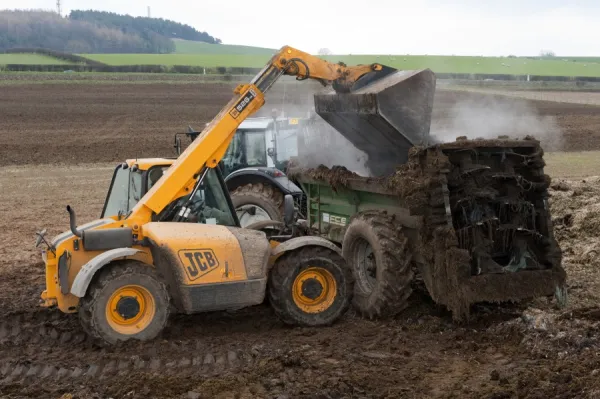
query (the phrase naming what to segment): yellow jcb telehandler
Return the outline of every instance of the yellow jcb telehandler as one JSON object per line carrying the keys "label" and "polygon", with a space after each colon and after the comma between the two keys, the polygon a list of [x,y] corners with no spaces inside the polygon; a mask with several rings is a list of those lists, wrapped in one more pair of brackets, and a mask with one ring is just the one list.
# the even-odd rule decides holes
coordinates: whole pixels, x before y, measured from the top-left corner
{"label": "yellow jcb telehandler", "polygon": [[[250,83],[237,86],[232,99],[174,162],[159,159],[129,160],[116,169],[101,218],[78,227],[74,209],[68,206],[71,229],[48,241],[44,231],[38,233],[36,247],[45,242],[47,248],[42,251],[46,272],[46,290],[42,292],[43,307],[57,307],[65,313],[77,313],[86,332],[101,343],[112,344],[129,339],[148,340],[155,338],[164,328],[171,312],[190,313],[241,308],[262,303],[267,295],[277,316],[289,324],[317,326],[333,323],[348,308],[352,291],[352,276],[342,257],[340,248],[326,239],[299,235],[293,220],[293,198],[285,197],[285,221],[275,233],[272,229],[241,228],[218,166],[241,122],[265,104],[264,94],[281,75],[292,75],[300,79],[316,79],[340,92],[351,93],[358,88],[373,84],[386,85],[381,81],[400,72],[378,64],[353,66],[337,65],[287,46],[279,51]],[[413,90],[415,109],[424,108],[419,99],[430,103],[432,92],[424,96]],[[418,73],[390,80],[393,85],[422,78]],[[153,165],[163,165],[162,177],[156,179],[151,173]],[[423,80],[432,79],[431,71],[424,71]],[[404,112],[414,116],[414,111],[405,107]]]}

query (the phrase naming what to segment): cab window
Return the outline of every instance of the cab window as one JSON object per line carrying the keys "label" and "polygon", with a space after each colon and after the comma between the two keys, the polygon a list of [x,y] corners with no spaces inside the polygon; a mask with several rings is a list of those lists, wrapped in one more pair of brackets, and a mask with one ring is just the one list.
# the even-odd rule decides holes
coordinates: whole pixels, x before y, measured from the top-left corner
{"label": "cab window", "polygon": [[116,169],[113,179],[101,217],[111,217],[121,215],[125,215],[129,213],[141,198],[142,182],[142,173],[138,170],[133,171],[131,168],[120,165]]}
{"label": "cab window", "polygon": [[246,133],[245,137],[246,143],[245,142],[246,152],[246,162],[248,166],[267,166],[267,152],[266,148],[265,135],[263,131],[256,132],[250,132]]}
{"label": "cab window", "polygon": [[192,222],[208,224],[214,224],[226,226],[236,226],[236,222],[234,218],[222,184],[217,175],[217,171],[213,169],[209,169],[199,188],[195,194],[189,206],[192,209],[188,218],[188,222]]}
{"label": "cab window", "polygon": [[150,190],[163,175],[169,167],[170,166],[155,166],[150,169],[149,170],[147,176],[147,190],[146,192]]}

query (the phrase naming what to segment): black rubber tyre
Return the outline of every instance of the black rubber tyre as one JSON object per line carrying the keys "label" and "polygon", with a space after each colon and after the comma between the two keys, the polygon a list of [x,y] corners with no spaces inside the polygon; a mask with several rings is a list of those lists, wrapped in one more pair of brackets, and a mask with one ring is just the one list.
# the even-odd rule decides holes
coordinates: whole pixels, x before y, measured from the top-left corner
{"label": "black rubber tyre", "polygon": [[[113,345],[131,339],[145,341],[152,340],[160,334],[167,324],[170,313],[170,297],[166,287],[157,277],[154,269],[150,266],[133,261],[125,261],[106,266],[94,278],[85,297],[80,300],[79,317],[82,327],[89,336],[101,346]],[[126,286],[134,286],[143,287],[152,297],[153,301],[154,313],[146,327],[142,330],[134,334],[123,334],[111,327],[106,315],[106,309],[112,294]]]}
{"label": "black rubber tyre", "polygon": [[249,184],[238,187],[231,193],[231,197],[233,205],[236,210],[243,205],[255,205],[263,209],[269,216],[272,220],[283,221],[283,212],[284,196],[281,191],[269,184],[258,183],[256,184]]}
{"label": "black rubber tyre", "polygon": [[342,245],[343,254],[352,271],[355,282],[354,287],[353,305],[362,316],[370,319],[394,316],[404,310],[408,305],[408,299],[412,292],[411,284],[414,274],[412,268],[411,252],[408,240],[402,232],[403,227],[384,212],[374,211],[367,211],[353,216],[346,231]]}
{"label": "black rubber tyre", "polygon": [[[319,326],[330,325],[340,318],[349,308],[351,301],[353,289],[352,273],[343,258],[333,250],[322,247],[315,246],[300,248],[285,254],[278,259],[269,273],[268,284],[268,296],[269,302],[279,319],[288,325],[309,326]],[[317,312],[308,312],[299,307],[294,299],[294,282],[300,274],[311,268],[325,269],[335,281],[335,295],[331,304],[327,307]]]}

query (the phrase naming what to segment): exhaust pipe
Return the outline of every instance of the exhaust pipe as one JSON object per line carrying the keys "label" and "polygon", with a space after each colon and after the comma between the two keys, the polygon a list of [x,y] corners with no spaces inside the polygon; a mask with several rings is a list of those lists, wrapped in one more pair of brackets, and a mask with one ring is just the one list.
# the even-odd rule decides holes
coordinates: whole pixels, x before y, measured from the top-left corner
{"label": "exhaust pipe", "polygon": [[70,229],[72,233],[76,236],[81,238],[82,236],[82,232],[78,230],[77,231],[76,218],[75,211],[69,206],[71,205],[67,205],[67,210],[69,214],[70,218]]}

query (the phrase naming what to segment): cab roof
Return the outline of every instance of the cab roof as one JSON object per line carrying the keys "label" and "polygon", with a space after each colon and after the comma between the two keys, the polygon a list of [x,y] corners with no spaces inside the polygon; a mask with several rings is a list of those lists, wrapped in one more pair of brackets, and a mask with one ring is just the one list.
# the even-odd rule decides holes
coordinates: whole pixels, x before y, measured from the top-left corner
{"label": "cab roof", "polygon": [[130,159],[126,160],[127,166],[131,167],[137,163],[139,170],[147,170],[154,166],[160,165],[169,166],[173,164],[176,160],[176,158],[139,158],[135,159]]}
{"label": "cab roof", "polygon": [[[238,129],[247,130],[265,130],[269,128],[273,123],[273,119],[269,117],[256,117],[254,118],[250,118],[245,120],[239,125]],[[277,122],[287,122],[291,125],[298,125],[300,121],[305,120],[305,118],[296,118],[291,117],[287,118],[277,118]]]}
{"label": "cab roof", "polygon": [[256,130],[264,130],[268,128],[272,123],[272,118],[262,117],[256,117],[258,118],[247,119],[242,122],[237,129]]}

